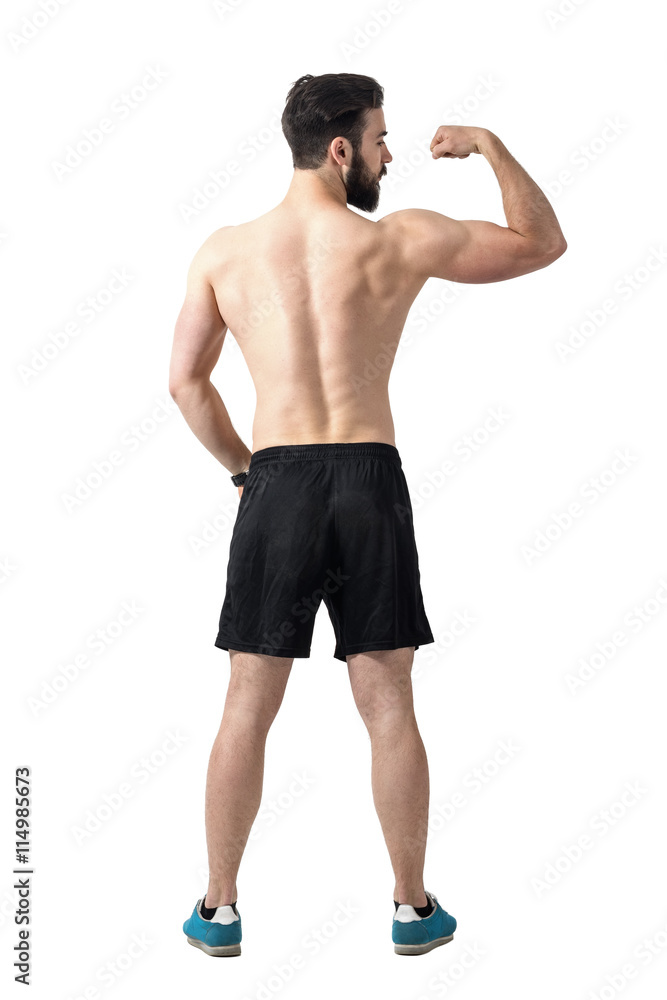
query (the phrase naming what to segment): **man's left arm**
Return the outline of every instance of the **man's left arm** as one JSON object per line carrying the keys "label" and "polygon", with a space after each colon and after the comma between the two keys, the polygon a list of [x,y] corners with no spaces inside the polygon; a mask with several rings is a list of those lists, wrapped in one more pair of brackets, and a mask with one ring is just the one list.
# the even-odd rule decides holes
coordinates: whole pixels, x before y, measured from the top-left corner
{"label": "man's left arm", "polygon": [[208,278],[206,243],[196,254],[188,270],[186,296],[176,322],[169,371],[169,391],[192,431],[201,442],[232,475],[248,469],[251,452],[233,428],[228,412],[217,390],[209,378],[219,358],[228,327],[219,312],[213,288]]}

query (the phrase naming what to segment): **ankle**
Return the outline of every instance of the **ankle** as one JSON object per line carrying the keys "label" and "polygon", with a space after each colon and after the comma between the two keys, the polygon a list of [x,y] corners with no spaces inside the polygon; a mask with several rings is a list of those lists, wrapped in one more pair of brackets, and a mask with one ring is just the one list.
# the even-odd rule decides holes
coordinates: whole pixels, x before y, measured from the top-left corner
{"label": "ankle", "polygon": [[393,899],[400,904],[408,904],[419,908],[429,905],[430,901],[423,890],[406,890],[400,891],[395,888]]}
{"label": "ankle", "polygon": [[213,887],[206,892],[203,898],[203,903],[209,909],[211,909],[237,902],[238,895],[235,887],[233,892],[223,890]]}

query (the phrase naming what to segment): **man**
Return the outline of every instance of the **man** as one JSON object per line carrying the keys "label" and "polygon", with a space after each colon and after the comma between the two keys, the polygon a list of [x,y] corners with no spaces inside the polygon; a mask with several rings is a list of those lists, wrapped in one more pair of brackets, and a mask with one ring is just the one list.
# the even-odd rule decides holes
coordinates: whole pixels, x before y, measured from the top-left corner
{"label": "man", "polygon": [[[211,955],[240,955],[241,921],[237,906],[237,870],[261,800],[265,739],[282,700],[294,657],[309,657],[316,609],[323,599],[336,634],[334,656],[347,664],[354,699],[368,731],[372,750],[372,794],[395,875],[392,938],[397,954],[421,954],[450,940],[457,923],[424,888],[423,871],[427,835],[429,790],[428,762],[413,710],[411,671],[415,648],[434,641],[423,604],[409,493],[396,446],[388,393],[391,365],[410,306],[429,277],[469,283],[501,281],[545,267],[563,254],[567,245],[548,199],[493,133],[480,127],[439,126],[431,143],[433,159],[484,155],[500,183],[507,228],[486,221],[458,221],[429,210],[406,209],[372,222],[347,206],[371,213],[378,207],[380,182],[393,158],[387,148],[382,86],[367,76],[344,73],[302,76],[290,90],[281,122],[292,153],[294,174],[283,201],[250,223],[220,228],[203,243],[189,268],[186,297],[176,324],[169,378],[170,391],[192,431],[239,485],[240,502],[230,544],[226,589],[215,645],[229,651],[231,672],[221,725],[210,756],[206,792],[206,828],[209,863],[209,888],[183,927],[189,942]],[[210,380],[228,329],[233,330],[258,394],[250,449],[235,432],[224,404]]]}

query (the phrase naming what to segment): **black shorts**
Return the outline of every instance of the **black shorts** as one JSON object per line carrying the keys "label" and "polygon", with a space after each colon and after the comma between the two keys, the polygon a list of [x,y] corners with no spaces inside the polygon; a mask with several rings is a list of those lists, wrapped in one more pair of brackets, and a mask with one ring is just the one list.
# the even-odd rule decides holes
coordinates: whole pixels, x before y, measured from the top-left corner
{"label": "black shorts", "polygon": [[334,657],[345,662],[347,654],[414,646],[435,641],[424,610],[410,496],[397,448],[381,441],[272,446],[253,452],[230,543],[226,589],[215,646],[222,648],[287,657],[309,657],[316,613],[322,600],[329,614],[336,638]]}

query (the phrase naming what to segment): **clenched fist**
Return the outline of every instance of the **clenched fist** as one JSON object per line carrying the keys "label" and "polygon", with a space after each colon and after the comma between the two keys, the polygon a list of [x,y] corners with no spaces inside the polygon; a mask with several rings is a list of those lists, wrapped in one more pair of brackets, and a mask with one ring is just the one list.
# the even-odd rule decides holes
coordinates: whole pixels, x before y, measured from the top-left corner
{"label": "clenched fist", "polygon": [[457,158],[464,158],[473,153],[480,153],[479,142],[482,134],[485,130],[476,127],[448,125],[442,125],[437,130],[431,142],[430,147],[434,159],[442,157]]}

